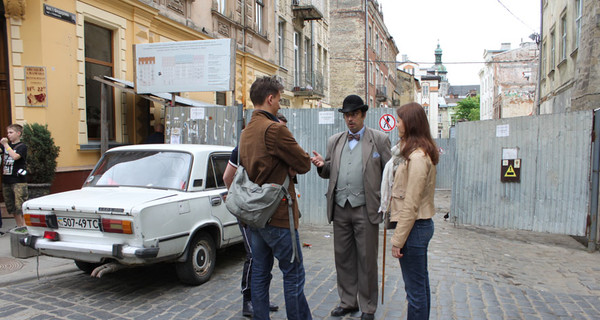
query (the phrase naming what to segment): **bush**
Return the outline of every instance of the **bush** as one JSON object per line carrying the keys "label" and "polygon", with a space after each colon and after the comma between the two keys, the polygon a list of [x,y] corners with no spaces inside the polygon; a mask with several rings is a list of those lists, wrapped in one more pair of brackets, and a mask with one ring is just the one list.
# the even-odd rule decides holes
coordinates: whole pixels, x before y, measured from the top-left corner
{"label": "bush", "polygon": [[60,148],[56,146],[51,134],[46,125],[42,125],[35,123],[24,125],[24,129],[21,141],[22,141],[28,146],[27,159],[28,183],[51,183],[54,179],[57,164],[56,160],[59,154]]}

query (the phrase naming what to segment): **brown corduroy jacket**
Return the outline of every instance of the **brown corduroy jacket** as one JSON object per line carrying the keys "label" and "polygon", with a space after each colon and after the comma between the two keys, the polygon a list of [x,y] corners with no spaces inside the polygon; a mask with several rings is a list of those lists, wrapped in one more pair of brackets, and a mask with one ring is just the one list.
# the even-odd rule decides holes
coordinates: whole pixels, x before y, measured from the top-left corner
{"label": "brown corduroy jacket", "polygon": [[[243,131],[240,139],[239,150],[240,163],[246,168],[250,180],[257,184],[272,183],[283,184],[290,168],[301,174],[308,172],[310,168],[310,157],[297,143],[292,134],[284,124],[276,122],[263,110],[255,110],[249,123]],[[283,201],[272,217],[269,224],[276,227],[289,228],[289,216],[287,202]],[[298,227],[299,212],[296,193],[291,177],[288,189],[293,199],[294,227]]]}

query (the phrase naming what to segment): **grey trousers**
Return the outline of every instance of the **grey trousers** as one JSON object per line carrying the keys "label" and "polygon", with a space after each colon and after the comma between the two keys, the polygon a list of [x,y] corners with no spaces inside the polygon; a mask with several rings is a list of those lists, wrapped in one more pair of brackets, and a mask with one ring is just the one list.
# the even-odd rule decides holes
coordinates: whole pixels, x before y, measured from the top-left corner
{"label": "grey trousers", "polygon": [[343,208],[335,204],[333,221],[335,261],[337,276],[337,285],[340,298],[340,306],[344,308],[354,308],[359,307],[363,313],[375,313],[378,303],[378,247],[379,225],[370,223],[367,215],[366,206],[352,208],[347,201]]}

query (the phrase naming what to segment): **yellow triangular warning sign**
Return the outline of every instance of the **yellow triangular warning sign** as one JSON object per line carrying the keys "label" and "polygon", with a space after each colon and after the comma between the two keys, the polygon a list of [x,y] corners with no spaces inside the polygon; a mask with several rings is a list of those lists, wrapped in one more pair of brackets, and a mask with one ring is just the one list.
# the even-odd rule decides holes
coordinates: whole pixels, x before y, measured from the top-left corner
{"label": "yellow triangular warning sign", "polygon": [[514,170],[512,165],[510,165],[505,174],[504,177],[516,177],[516,174]]}

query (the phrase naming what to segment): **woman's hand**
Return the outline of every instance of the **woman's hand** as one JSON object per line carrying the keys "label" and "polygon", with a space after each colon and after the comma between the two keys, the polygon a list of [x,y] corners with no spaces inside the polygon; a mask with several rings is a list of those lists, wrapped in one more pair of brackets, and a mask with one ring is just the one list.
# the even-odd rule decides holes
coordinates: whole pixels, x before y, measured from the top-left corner
{"label": "woman's hand", "polygon": [[392,246],[392,256],[395,258],[402,258],[403,256],[403,254],[401,252],[401,248],[394,246]]}

